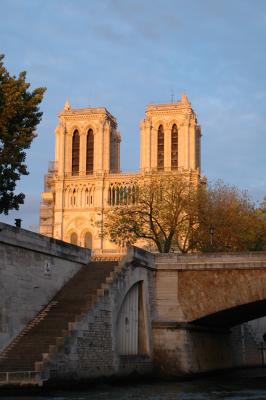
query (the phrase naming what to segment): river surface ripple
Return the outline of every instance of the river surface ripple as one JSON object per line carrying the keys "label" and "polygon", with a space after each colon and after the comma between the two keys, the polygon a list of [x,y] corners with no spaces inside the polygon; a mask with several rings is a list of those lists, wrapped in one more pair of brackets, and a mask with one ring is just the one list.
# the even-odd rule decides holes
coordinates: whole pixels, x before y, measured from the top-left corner
{"label": "river surface ripple", "polygon": [[56,391],[51,394],[35,396],[3,396],[4,400],[248,400],[266,400],[266,376],[255,377],[245,376],[239,377],[229,375],[221,377],[200,379],[183,382],[157,382],[117,385],[109,385],[103,384],[84,391],[56,392]]}

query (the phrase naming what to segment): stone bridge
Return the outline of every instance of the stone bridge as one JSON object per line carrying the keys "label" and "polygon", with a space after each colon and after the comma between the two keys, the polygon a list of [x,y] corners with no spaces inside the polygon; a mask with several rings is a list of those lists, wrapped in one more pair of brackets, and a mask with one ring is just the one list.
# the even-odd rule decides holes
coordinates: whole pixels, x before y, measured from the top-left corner
{"label": "stone bridge", "polygon": [[156,276],[154,283],[157,308],[156,318],[164,320],[166,316],[170,319],[180,322],[189,322],[197,325],[219,327],[230,327],[265,315],[266,309],[266,253],[244,253],[197,255],[154,255],[152,268]]}
{"label": "stone bridge", "polygon": [[262,361],[258,338],[250,321],[265,316],[266,286],[266,253],[216,254],[201,255],[155,254],[134,247],[130,248],[121,261],[91,260],[89,251],[25,231],[0,224],[0,279],[2,287],[0,347],[0,384],[41,384],[71,380],[119,377],[132,374],[152,374],[182,376],[228,368],[259,365]]}
{"label": "stone bridge", "polygon": [[[155,364],[164,372],[176,374],[202,372],[210,370],[228,368],[236,366],[258,365],[261,361],[261,354],[259,350],[258,335],[254,334],[252,325],[243,323],[266,316],[266,253],[244,253],[193,255],[161,254],[153,255],[148,263],[151,271],[150,279],[151,297],[150,302],[151,306],[154,360]],[[134,251],[137,259],[138,249]]]}

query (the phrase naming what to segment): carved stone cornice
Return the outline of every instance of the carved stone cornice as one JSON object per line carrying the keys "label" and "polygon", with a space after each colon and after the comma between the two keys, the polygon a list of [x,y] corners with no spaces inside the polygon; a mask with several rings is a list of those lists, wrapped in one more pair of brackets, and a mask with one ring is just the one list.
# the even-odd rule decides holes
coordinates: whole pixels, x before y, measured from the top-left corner
{"label": "carved stone cornice", "polygon": [[106,108],[85,108],[83,109],[77,109],[66,111],[62,111],[59,115],[60,120],[68,121],[77,121],[100,120],[103,122],[106,120],[110,121],[111,126],[117,127],[117,122],[115,117],[110,113],[108,111]]}

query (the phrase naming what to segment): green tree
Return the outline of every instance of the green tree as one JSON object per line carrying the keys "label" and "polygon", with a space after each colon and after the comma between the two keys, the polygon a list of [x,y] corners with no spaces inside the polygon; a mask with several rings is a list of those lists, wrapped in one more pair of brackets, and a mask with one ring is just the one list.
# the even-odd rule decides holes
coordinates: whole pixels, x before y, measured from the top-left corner
{"label": "green tree", "polygon": [[42,113],[39,109],[39,105],[43,99],[43,95],[46,89],[41,87],[31,91],[29,90],[30,84],[26,82],[26,72],[21,72],[18,77],[10,76],[3,63],[4,56],[0,54],[0,213],[8,214],[9,210],[14,209],[18,209],[21,204],[23,204],[25,196],[23,193],[15,194],[16,184],[21,175],[28,175],[27,166],[25,163],[26,155],[25,150],[29,148],[36,134],[35,130],[42,117]]}

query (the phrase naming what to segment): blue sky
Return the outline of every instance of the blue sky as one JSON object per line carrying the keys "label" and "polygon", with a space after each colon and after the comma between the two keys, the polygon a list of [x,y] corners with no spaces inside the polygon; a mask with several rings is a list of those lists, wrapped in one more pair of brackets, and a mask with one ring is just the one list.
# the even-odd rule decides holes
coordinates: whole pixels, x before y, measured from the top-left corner
{"label": "blue sky", "polygon": [[260,200],[266,193],[266,16],[266,0],[260,0],[68,0],[1,0],[0,53],[5,54],[5,64],[10,73],[16,75],[23,70],[27,70],[27,78],[33,87],[46,86],[47,90],[42,106],[43,118],[38,128],[38,135],[28,153],[27,159],[30,175],[21,179],[18,190],[27,194],[25,205],[17,212],[11,212],[8,217],[0,216],[2,221],[13,223],[14,217],[21,217],[25,228],[35,229],[38,224],[38,210],[44,177],[49,160],[54,160],[54,131],[57,121],[57,115],[68,97],[73,108],[93,106],[105,106],[117,118],[122,137],[121,160],[122,170],[137,170],[139,166],[139,123],[144,114],[145,106],[151,102],[169,102],[173,91],[176,100],[186,91],[202,127],[202,171],[209,180],[222,179],[226,182],[248,190],[255,200]]}

